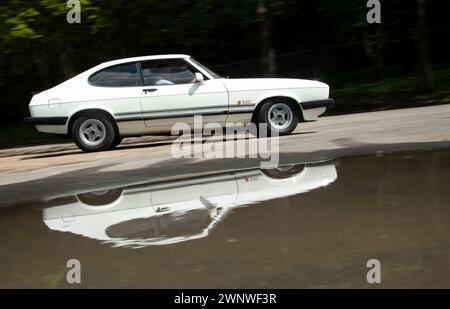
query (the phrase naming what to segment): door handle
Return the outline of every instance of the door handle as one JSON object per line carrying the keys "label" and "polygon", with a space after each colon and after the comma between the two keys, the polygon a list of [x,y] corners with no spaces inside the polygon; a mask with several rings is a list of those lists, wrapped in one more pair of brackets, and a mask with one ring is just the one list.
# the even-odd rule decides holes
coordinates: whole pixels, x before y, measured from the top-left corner
{"label": "door handle", "polygon": [[151,88],[149,89],[143,89],[143,91],[146,95],[148,92],[152,93],[150,92],[154,92],[158,90],[155,88]]}
{"label": "door handle", "polygon": [[156,210],[157,213],[161,213],[170,211],[170,208],[168,207],[157,207]]}

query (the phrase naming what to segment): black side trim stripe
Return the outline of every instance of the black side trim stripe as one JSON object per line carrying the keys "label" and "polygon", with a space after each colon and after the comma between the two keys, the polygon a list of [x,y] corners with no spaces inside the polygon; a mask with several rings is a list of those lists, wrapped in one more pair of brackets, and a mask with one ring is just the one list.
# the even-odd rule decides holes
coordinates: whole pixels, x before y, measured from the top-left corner
{"label": "black side trim stripe", "polygon": [[[220,105],[222,106],[207,107],[187,108],[178,109],[175,111],[183,112],[187,112],[208,109],[221,109],[225,110],[227,109],[230,107],[227,105]],[[145,111],[141,112],[144,114],[149,113],[163,113],[168,111],[166,110],[158,110],[154,111]],[[127,115],[136,114],[136,112],[127,112],[123,113],[117,113],[114,115],[119,116],[123,116]],[[248,106],[255,106],[253,105],[242,105],[242,106],[243,107]],[[232,106],[230,108],[237,107],[242,107],[238,106]]]}
{"label": "black side trim stripe", "polygon": [[[210,107],[185,108],[180,109],[176,109],[176,111],[181,112],[199,111],[207,109],[221,109],[225,110],[230,109],[250,109],[253,111],[256,105],[252,104],[246,104],[244,105],[237,105],[231,106],[225,105]],[[123,113],[116,113],[115,116],[123,116],[140,114],[142,113],[130,112],[125,112]],[[151,113],[163,113],[168,111],[166,110],[159,110],[153,111],[155,110],[151,111],[143,111],[142,114]]]}
{"label": "black side trim stripe", "polygon": [[222,115],[228,113],[225,111],[203,111],[205,112],[189,113],[183,113],[160,115],[149,115],[143,116],[143,120],[160,119],[180,118],[188,117],[192,117],[196,115],[208,115],[206,116],[213,115]]}
{"label": "black side trim stripe", "polygon": [[254,107],[250,108],[239,108],[239,109],[237,108],[233,110],[233,109],[228,111],[227,114],[239,114],[252,113],[254,111]]}
{"label": "black side trim stripe", "polygon": [[142,121],[143,119],[143,117],[141,116],[139,117],[131,117],[115,119],[116,122],[120,122],[137,121]]}
{"label": "black side trim stripe", "polygon": [[332,99],[324,99],[326,100],[309,101],[300,103],[303,109],[311,109],[325,107],[327,108],[327,110],[331,109],[334,105],[334,100]]}
{"label": "black side trim stripe", "polygon": [[34,125],[64,125],[67,123],[68,117],[28,117],[24,119],[26,123]]}
{"label": "black side trim stripe", "polygon": [[249,108],[245,109],[239,109],[227,111],[209,111],[194,113],[196,112],[186,113],[171,114],[163,115],[152,115],[136,117],[117,118],[116,121],[119,122],[134,121],[147,120],[164,119],[181,118],[185,118],[192,117],[196,115],[201,115],[210,116],[214,115],[235,114],[245,114],[253,112],[253,108]]}

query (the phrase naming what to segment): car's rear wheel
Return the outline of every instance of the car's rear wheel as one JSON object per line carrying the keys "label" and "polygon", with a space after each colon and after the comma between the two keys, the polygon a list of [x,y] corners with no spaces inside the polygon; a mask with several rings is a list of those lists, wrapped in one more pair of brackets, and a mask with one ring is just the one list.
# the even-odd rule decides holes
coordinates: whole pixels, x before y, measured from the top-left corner
{"label": "car's rear wheel", "polygon": [[259,111],[258,118],[259,124],[267,124],[267,133],[269,137],[272,131],[278,133],[278,135],[287,135],[293,132],[296,128],[298,124],[298,114],[296,106],[290,102],[285,102],[271,101],[264,104]]}
{"label": "car's rear wheel", "polygon": [[86,152],[104,151],[110,149],[116,139],[116,131],[114,126],[110,119],[106,116],[101,114],[92,114],[88,115],[82,115],[75,120],[72,127],[72,136],[77,146],[82,150]]}

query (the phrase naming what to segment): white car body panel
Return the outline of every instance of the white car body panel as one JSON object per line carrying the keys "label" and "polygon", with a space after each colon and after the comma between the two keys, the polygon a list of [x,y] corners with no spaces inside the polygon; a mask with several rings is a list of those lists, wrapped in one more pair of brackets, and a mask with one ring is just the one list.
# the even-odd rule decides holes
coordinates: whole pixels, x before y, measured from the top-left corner
{"label": "white car body panel", "polygon": [[[142,95],[141,100],[142,113],[143,117],[150,116],[158,117],[158,113],[162,116],[167,116],[167,114],[174,113],[180,114],[180,109],[188,114],[193,110],[200,110],[204,111],[213,110],[222,113],[217,115],[204,115],[203,120],[207,122],[213,122],[224,123],[226,119],[226,112],[228,109],[228,95],[227,90],[221,80],[217,79],[205,80],[203,86],[197,83],[176,85],[157,86],[145,87],[148,88],[154,88],[158,91],[151,93]],[[185,117],[187,118],[159,119],[149,119],[145,121],[147,127],[165,127],[170,131],[173,124],[177,122],[192,123],[193,117]]]}
{"label": "white car body panel", "polygon": [[[327,100],[329,95],[329,88],[326,84],[316,81],[297,79],[279,79],[275,78],[257,79],[215,79],[204,69],[191,60],[189,55],[161,55],[130,58],[111,61],[96,66],[56,86],[33,96],[29,106],[31,116],[29,120],[36,125],[37,131],[59,134],[69,134],[69,126],[75,114],[84,110],[97,109],[105,111],[116,121],[120,135],[127,136],[146,134],[157,132],[170,132],[172,125],[177,122],[192,123],[194,113],[203,115],[203,121],[216,123],[233,122],[247,123],[251,120],[253,112],[258,105],[265,100],[276,97],[289,98],[299,103],[304,121],[313,121],[326,111],[327,106],[311,106],[305,109],[305,102]],[[195,83],[159,86],[107,87],[94,86],[88,83],[89,77],[100,70],[114,65],[126,63],[161,59],[182,59],[202,73],[206,78],[204,83]],[[149,88],[157,90],[146,94],[142,91]]]}

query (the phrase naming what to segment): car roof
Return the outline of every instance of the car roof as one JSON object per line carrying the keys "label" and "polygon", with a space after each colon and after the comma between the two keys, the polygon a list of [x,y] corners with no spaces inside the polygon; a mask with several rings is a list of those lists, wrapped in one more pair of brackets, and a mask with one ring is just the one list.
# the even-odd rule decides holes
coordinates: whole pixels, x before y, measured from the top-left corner
{"label": "car roof", "polygon": [[149,60],[168,59],[187,58],[191,57],[189,55],[181,54],[167,54],[163,55],[153,55],[134,57],[126,58],[114,60],[102,63],[101,66],[109,66],[128,62],[141,61]]}
{"label": "car roof", "polygon": [[186,59],[191,57],[190,55],[180,54],[167,54],[163,55],[151,55],[135,57],[125,58],[113,60],[101,63],[87,70],[68,80],[66,82],[74,80],[84,79],[88,76],[108,67],[117,65],[125,63],[141,61],[149,60],[168,59]]}

